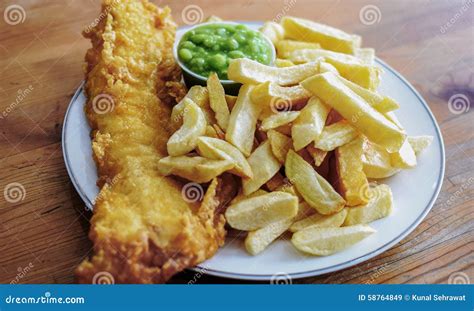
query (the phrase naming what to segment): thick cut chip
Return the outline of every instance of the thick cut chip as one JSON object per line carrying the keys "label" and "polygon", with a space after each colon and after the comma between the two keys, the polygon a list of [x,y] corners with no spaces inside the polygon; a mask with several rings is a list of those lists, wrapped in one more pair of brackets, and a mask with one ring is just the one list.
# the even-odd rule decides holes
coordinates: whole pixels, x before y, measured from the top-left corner
{"label": "thick cut chip", "polygon": [[356,225],[354,226],[335,228],[327,228],[311,227],[294,233],[291,240],[293,245],[299,250],[306,253],[319,256],[327,256],[347,248],[355,244],[377,231],[366,225]]}
{"label": "thick cut chip", "polygon": [[305,79],[318,73],[319,71],[319,61],[309,62],[309,63],[288,67],[279,68],[266,65],[257,62],[246,58],[240,58],[231,60],[228,69],[228,75],[229,79],[245,84],[257,84],[267,82],[267,81],[274,82],[282,86],[288,86],[297,84]]}
{"label": "thick cut chip", "polygon": [[432,143],[433,139],[433,136],[429,136],[427,135],[425,136],[410,136],[407,138],[412,148],[417,156]]}
{"label": "thick cut chip", "polygon": [[284,17],[281,22],[282,25],[285,31],[285,36],[292,39],[315,42],[320,44],[322,48],[344,53],[353,54],[357,48],[359,48],[361,44],[361,37],[356,35],[349,34],[339,29],[304,19],[292,17]]}
{"label": "thick cut chip", "polygon": [[391,122],[382,114],[376,110],[344,84],[332,72],[327,72],[322,74],[316,75],[302,82],[303,86],[318,96],[326,104],[330,106],[334,109],[353,125],[357,129],[372,141],[379,144],[384,147],[390,152],[395,152],[399,150],[403,144],[406,138],[406,133],[397,126]]}
{"label": "thick cut chip", "polygon": [[185,99],[190,99],[200,107],[204,113],[208,124],[214,124],[216,121],[214,117],[214,113],[209,105],[209,96],[207,88],[202,86],[195,85],[190,88],[188,92],[182,100],[177,104],[173,107],[170,119],[171,129],[172,127],[173,132],[179,129],[183,123],[184,111],[186,104],[187,100]]}
{"label": "thick cut chip", "polygon": [[300,114],[292,126],[292,137],[295,150],[298,151],[302,149],[319,137],[324,127],[328,113],[331,110],[316,97],[311,97],[306,106],[302,109]]}
{"label": "thick cut chip", "polygon": [[356,138],[358,134],[357,130],[346,121],[342,120],[325,127],[317,139],[315,140],[314,147],[324,151],[331,151],[351,141]]}
{"label": "thick cut chip", "polygon": [[395,110],[399,108],[399,104],[393,99],[387,96],[384,96],[377,93],[369,90],[358,85],[338,75],[338,77],[341,81],[354,92],[362,98],[370,105],[379,112],[384,113]]}
{"label": "thick cut chip", "polygon": [[352,141],[340,147],[335,150],[336,166],[338,177],[338,189],[346,201],[346,205],[353,206],[365,204],[369,201],[365,194],[364,190],[368,188],[368,182],[365,173],[364,175],[362,158],[363,154],[363,147],[364,141],[362,137],[358,137]]}
{"label": "thick cut chip", "polygon": [[311,62],[323,58],[325,62],[333,65],[341,76],[361,86],[370,90],[375,90],[378,86],[380,82],[380,75],[382,71],[379,67],[373,65],[369,65],[354,56],[320,49],[308,49],[306,50],[301,50],[295,51],[290,55],[289,59],[296,64]]}
{"label": "thick cut chip", "polygon": [[269,21],[270,22],[265,22],[263,26],[258,30],[269,39],[270,39],[274,45],[275,44],[284,38],[285,34],[283,27],[279,24],[275,22]]}
{"label": "thick cut chip", "polygon": [[198,153],[202,156],[212,159],[221,160],[227,160],[232,162],[236,165],[230,172],[239,176],[244,177],[252,178],[253,174],[249,164],[247,160],[239,150],[235,147],[229,143],[224,140],[215,138],[207,137],[200,137],[198,140],[197,147]]}
{"label": "thick cut chip", "polygon": [[277,173],[281,166],[281,164],[276,158],[273,154],[271,149],[270,142],[267,140],[258,147],[253,152],[248,159],[251,169],[253,173],[253,178],[249,179],[242,179],[243,194],[248,195],[257,190],[268,181]]}
{"label": "thick cut chip", "polygon": [[339,211],[344,207],[345,203],[344,199],[337,193],[327,181],[316,172],[310,164],[292,150],[290,150],[287,156],[285,164],[285,171],[287,176],[297,190],[308,204],[322,214],[326,215],[335,213]]}
{"label": "thick cut chip", "polygon": [[364,151],[362,159],[364,172],[367,178],[380,179],[386,178],[398,173],[400,169],[392,167],[390,154],[383,148],[365,139],[364,146]]}
{"label": "thick cut chip", "polygon": [[225,217],[229,225],[234,229],[250,231],[262,228],[274,222],[294,217],[297,213],[298,207],[298,199],[296,196],[283,192],[273,192],[266,194],[241,200],[234,204],[231,204],[227,209],[225,213]]}
{"label": "thick cut chip", "polygon": [[355,51],[354,55],[363,62],[370,65],[373,65],[375,61],[375,50],[372,48],[359,48]]}
{"label": "thick cut chip", "polygon": [[213,126],[209,125],[208,126],[207,124],[205,133],[204,135],[208,137],[219,138],[218,134],[216,130]]}
{"label": "thick cut chip", "polygon": [[350,226],[358,224],[366,224],[378,219],[386,217],[392,212],[393,204],[393,199],[391,190],[389,186],[382,184],[375,187],[367,189],[367,195],[370,199],[368,203],[364,205],[348,208],[347,207],[348,213],[343,225],[346,226]]}
{"label": "thick cut chip", "polygon": [[332,65],[324,61],[321,61],[320,64],[320,73],[329,72],[331,72],[337,75],[339,75],[339,73],[337,69]]}
{"label": "thick cut chip", "polygon": [[182,126],[170,138],[167,143],[167,150],[169,155],[174,156],[178,156],[186,154],[195,149],[197,145],[197,138],[205,134],[207,123],[203,112],[200,107],[196,105],[191,99],[185,99],[184,117]]}
{"label": "thick cut chip", "polygon": [[214,71],[209,77],[207,81],[207,87],[209,95],[209,101],[211,109],[215,112],[215,119],[217,120],[217,124],[224,130],[226,130],[229,120],[229,116],[230,114],[228,105],[226,101],[224,89],[216,73]]}
{"label": "thick cut chip", "polygon": [[286,231],[287,231],[290,226],[292,222],[292,218],[286,219],[272,223],[264,227],[254,231],[249,232],[245,240],[245,245],[247,252],[252,255],[256,255],[261,252],[266,248],[276,239]]}
{"label": "thick cut chip", "polygon": [[247,196],[242,193],[238,194],[230,203],[230,205],[235,204],[245,199],[247,199],[255,197],[269,193],[268,191],[261,189],[258,190]]}
{"label": "thick cut chip", "polygon": [[285,162],[286,156],[288,152],[291,148],[292,147],[292,143],[291,139],[287,136],[279,132],[274,130],[271,130],[267,133],[273,155],[277,158],[279,162],[283,164]]}
{"label": "thick cut chip", "polygon": [[390,154],[391,160],[391,164],[393,167],[405,169],[408,168],[412,168],[416,166],[417,162],[415,153],[408,140],[407,138],[402,146],[398,151]]}
{"label": "thick cut chip", "polygon": [[347,208],[343,208],[340,212],[332,215],[322,215],[318,213],[315,214],[293,223],[289,229],[291,232],[295,232],[311,227],[339,227],[343,224],[347,214]]}
{"label": "thick cut chip", "polygon": [[249,85],[243,85],[240,89],[237,101],[230,115],[227,131],[225,136],[226,140],[238,148],[245,156],[249,156],[252,150],[257,121],[261,110],[261,107],[253,103],[250,97],[253,86]]}
{"label": "thick cut chip", "polygon": [[288,67],[296,65],[292,62],[286,59],[276,59],[274,63],[275,66],[278,67]]}
{"label": "thick cut chip", "polygon": [[265,110],[271,113],[274,113],[278,111],[286,111],[299,109],[299,108],[304,106],[312,95],[311,93],[299,85],[288,87],[283,87],[273,82],[265,82],[255,87],[251,95],[252,101],[257,104],[265,108]]}
{"label": "thick cut chip", "polygon": [[234,166],[233,162],[226,160],[214,160],[197,156],[194,157],[180,156],[175,157],[169,156],[159,160],[157,167],[160,174],[166,176],[171,175],[175,175],[197,183],[206,183],[226,171],[231,170]]}
{"label": "thick cut chip", "polygon": [[308,49],[317,49],[321,47],[318,43],[309,42],[292,40],[281,40],[275,44],[276,50],[277,48],[277,53],[278,57],[286,59],[287,58],[291,55],[291,53],[297,50]]}
{"label": "thick cut chip", "polygon": [[203,21],[207,23],[214,22],[222,22],[223,20],[223,19],[219,17],[214,15],[211,15],[207,17],[207,18]]}
{"label": "thick cut chip", "polygon": [[281,111],[283,112],[278,112],[271,115],[263,120],[262,119],[262,123],[260,127],[261,130],[266,131],[288,124],[294,121],[300,115],[300,111]]}
{"label": "thick cut chip", "polygon": [[314,165],[318,167],[321,166],[321,165],[325,159],[328,153],[328,151],[324,151],[313,146],[313,145],[309,145],[305,148],[312,157],[314,161]]}

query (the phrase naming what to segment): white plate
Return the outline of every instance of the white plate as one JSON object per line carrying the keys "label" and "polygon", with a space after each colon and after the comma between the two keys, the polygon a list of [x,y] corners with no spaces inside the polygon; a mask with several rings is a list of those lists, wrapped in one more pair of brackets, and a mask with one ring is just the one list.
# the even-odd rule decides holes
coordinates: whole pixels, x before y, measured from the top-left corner
{"label": "white plate", "polygon": [[[420,155],[417,168],[402,171],[395,176],[384,181],[392,188],[394,199],[394,212],[389,217],[370,223],[378,232],[345,251],[326,257],[307,257],[296,251],[287,238],[276,241],[259,256],[248,256],[243,246],[243,239],[233,239],[229,237],[224,247],[220,249],[216,255],[199,266],[198,270],[205,273],[223,277],[252,280],[269,280],[273,278],[299,278],[313,276],[344,269],[369,259],[389,249],[413,231],[429,212],[435,201],[441,188],[445,165],[445,155],[442,137],[436,121],[427,104],[416,90],[399,73],[377,58],[377,62],[384,70],[381,84],[379,89],[381,93],[391,96],[399,102],[401,107],[397,112],[397,116],[405,127],[409,135],[432,135],[434,139],[432,145]],[[83,110],[86,100],[81,84],[72,99],[65,116],[62,137],[63,154],[69,175],[75,187],[88,209],[92,209],[92,203],[99,190],[96,185],[97,175],[95,164],[92,158],[90,135],[90,130]],[[257,28],[261,23],[246,23],[252,28]],[[186,28],[180,28],[178,35],[183,32]]]}

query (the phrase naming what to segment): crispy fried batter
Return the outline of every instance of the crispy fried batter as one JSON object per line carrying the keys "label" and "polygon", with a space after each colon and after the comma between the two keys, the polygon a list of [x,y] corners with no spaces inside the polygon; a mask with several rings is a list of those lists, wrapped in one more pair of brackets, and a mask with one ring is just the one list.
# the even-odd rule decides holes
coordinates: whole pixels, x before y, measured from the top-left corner
{"label": "crispy fried batter", "polygon": [[116,283],[159,283],[167,281],[172,275],[187,267],[193,266],[212,256],[225,240],[224,219],[221,213],[216,212],[221,204],[218,193],[220,188],[226,188],[222,196],[229,197],[228,180],[223,185],[215,179],[211,184],[202,202],[190,203],[184,200],[182,192],[184,184],[174,179],[159,176],[156,167],[158,160],[166,155],[166,143],[170,135],[169,122],[172,104],[185,93],[185,87],[179,81],[180,73],[171,54],[175,28],[168,8],[160,9],[144,0],[125,1],[104,0],[99,23],[89,32],[85,32],[85,36],[91,39],[93,47],[87,52],[86,84],[85,88],[88,98],[86,113],[93,130],[93,151],[99,174],[98,184],[102,187],[95,206],[89,235],[94,244],[94,255],[79,266],[75,272],[80,283],[91,283],[97,273],[106,271],[112,275]]}

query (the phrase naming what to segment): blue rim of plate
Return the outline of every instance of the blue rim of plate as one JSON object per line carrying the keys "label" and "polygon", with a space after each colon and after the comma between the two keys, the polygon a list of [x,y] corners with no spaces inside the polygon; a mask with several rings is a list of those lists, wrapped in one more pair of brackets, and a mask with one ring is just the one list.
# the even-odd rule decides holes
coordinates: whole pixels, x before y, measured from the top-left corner
{"label": "blue rim of plate", "polygon": [[[292,273],[287,274],[290,278],[295,279],[316,276],[341,270],[370,259],[380,254],[389,249],[408,235],[422,222],[433,206],[440,192],[444,178],[445,168],[445,148],[444,143],[440,129],[433,114],[424,99],[412,85],[400,74],[383,61],[376,57],[376,61],[385,69],[392,73],[404,84],[409,88],[422,104],[429,116],[435,128],[440,147],[441,165],[435,191],[423,212],[406,230],[386,244],[371,252],[348,261],[326,268],[317,269],[304,272]],[[84,81],[83,81],[72,98],[66,111],[63,125],[62,138],[63,156],[68,174],[76,190],[88,209],[92,211],[92,203],[86,195],[75,178],[70,167],[69,159],[66,151],[67,145],[65,140],[66,132],[66,124],[68,120],[70,109],[77,98],[83,92]],[[211,269],[201,265],[200,264],[190,270],[215,276],[233,279],[260,281],[270,281],[275,275],[265,274],[248,274],[228,272]]]}

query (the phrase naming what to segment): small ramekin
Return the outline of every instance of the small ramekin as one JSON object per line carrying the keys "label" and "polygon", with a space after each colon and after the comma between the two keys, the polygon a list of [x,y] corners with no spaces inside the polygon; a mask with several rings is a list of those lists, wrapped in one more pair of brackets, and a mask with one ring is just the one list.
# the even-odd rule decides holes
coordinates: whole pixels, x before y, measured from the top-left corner
{"label": "small ramekin", "polygon": [[[181,34],[176,36],[175,41],[173,47],[173,55],[176,61],[182,69],[183,78],[186,85],[189,88],[194,85],[199,85],[206,86],[207,82],[207,78],[192,71],[186,67],[186,65],[181,62],[178,56],[178,46],[180,42],[182,37],[188,32],[196,28],[204,25],[215,24],[224,24],[237,25],[240,23],[232,22],[210,22],[198,24],[191,27]],[[220,79],[226,93],[230,95],[237,95],[241,85],[241,83],[232,80],[228,80]],[[276,53],[275,48],[272,42],[266,36],[262,35],[264,39],[271,48],[271,60],[270,65],[274,65],[273,64],[276,58]]]}

